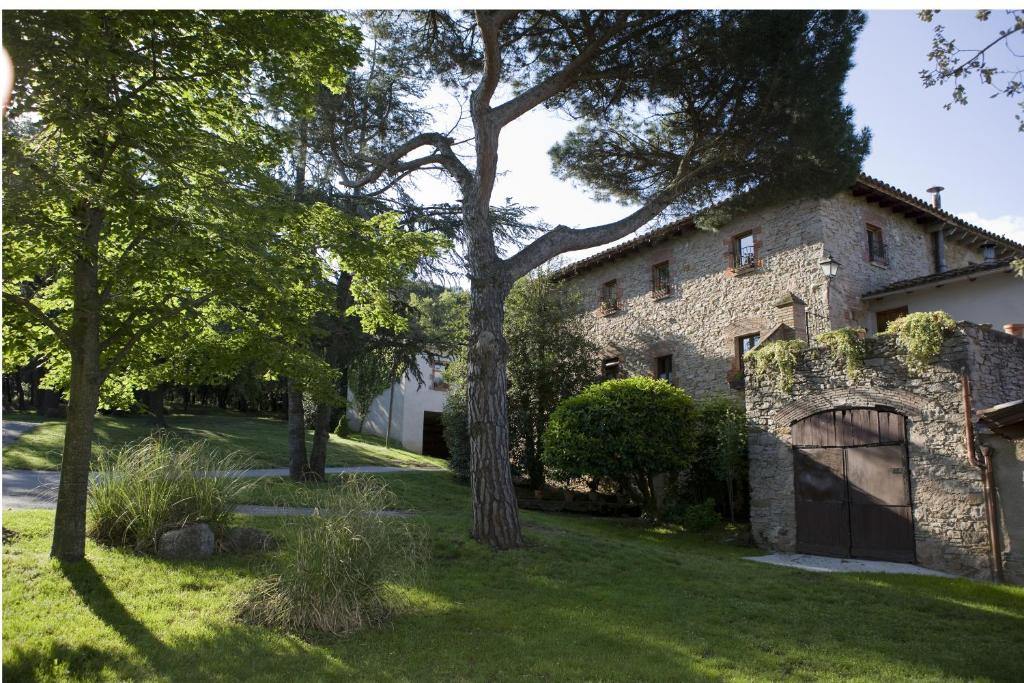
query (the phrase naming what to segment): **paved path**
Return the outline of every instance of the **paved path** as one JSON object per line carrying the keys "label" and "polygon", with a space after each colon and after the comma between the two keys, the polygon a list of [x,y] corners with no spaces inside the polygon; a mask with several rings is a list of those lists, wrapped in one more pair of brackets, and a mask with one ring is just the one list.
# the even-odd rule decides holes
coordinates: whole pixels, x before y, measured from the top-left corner
{"label": "paved path", "polygon": [[[9,509],[55,508],[56,496],[60,475],[59,471],[17,470],[5,470],[2,474],[2,508]],[[443,471],[439,468],[431,467],[404,467],[363,465],[347,467],[327,467],[327,474],[418,472]],[[273,468],[220,472],[214,473],[218,475],[230,474],[236,476],[250,478],[288,476],[287,468]],[[276,506],[239,506],[239,512],[242,508],[263,509],[271,509]],[[247,512],[246,514],[264,515],[272,513],[265,512]],[[292,512],[287,514],[309,514],[301,512]]]}
{"label": "paved path", "polygon": [[953,575],[911,564],[878,561],[825,557],[795,553],[776,553],[768,555],[743,558],[749,560],[769,564],[812,571],[833,573],[862,572],[925,575],[952,578],[958,578]]}
{"label": "paved path", "polygon": [[2,429],[2,446],[5,447],[12,444],[21,436],[39,426],[40,423],[3,420]]}

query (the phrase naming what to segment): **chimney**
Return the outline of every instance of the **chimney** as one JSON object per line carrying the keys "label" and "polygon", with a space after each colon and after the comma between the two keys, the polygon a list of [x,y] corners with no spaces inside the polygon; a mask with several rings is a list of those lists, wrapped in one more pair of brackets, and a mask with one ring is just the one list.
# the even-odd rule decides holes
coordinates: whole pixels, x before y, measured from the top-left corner
{"label": "chimney", "polygon": [[995,245],[991,243],[987,243],[982,245],[982,251],[985,262],[991,262],[995,260]]}
{"label": "chimney", "polygon": [[928,188],[927,192],[933,194],[933,206],[937,209],[941,209],[941,193],[945,188],[941,186],[932,186],[934,187]]}

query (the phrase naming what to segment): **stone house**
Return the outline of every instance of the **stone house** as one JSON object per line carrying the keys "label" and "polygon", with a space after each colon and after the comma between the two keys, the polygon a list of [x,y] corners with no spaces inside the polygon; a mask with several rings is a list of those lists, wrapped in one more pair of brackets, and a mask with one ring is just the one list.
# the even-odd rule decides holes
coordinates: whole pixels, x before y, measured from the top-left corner
{"label": "stone house", "polygon": [[[996,326],[1024,322],[1024,280],[1012,277],[1008,260],[1024,256],[1022,245],[968,223],[939,208],[871,177],[862,176],[848,191],[827,199],[803,201],[741,216],[717,232],[700,231],[690,219],[676,222],[569,265],[555,275],[580,287],[594,339],[602,349],[600,371],[604,376],[646,374],[664,377],[698,397],[742,388],[741,353],[764,340],[778,337],[809,339],[821,331],[854,325],[874,332],[905,311],[944,309],[955,318]],[[839,264],[837,274],[829,281],[820,263],[829,255]]]}
{"label": "stone house", "polygon": [[[1024,280],[1013,276],[1009,260],[1024,257],[1024,246],[965,222],[942,210],[937,190],[934,202],[926,202],[873,178],[862,176],[846,191],[831,198],[798,202],[741,216],[718,232],[703,232],[684,219],[567,266],[555,276],[579,286],[593,337],[603,351],[595,363],[604,377],[645,374],[664,378],[698,397],[744,390],[751,427],[751,521],[755,541],[767,548],[908,561],[977,577],[992,571],[982,474],[965,458],[961,373],[970,375],[977,409],[1024,397],[1024,339],[1016,336],[1024,326]],[[820,348],[806,352],[793,394],[784,395],[744,373],[742,353],[770,339],[812,339],[818,332],[845,327],[863,327],[872,335],[900,315],[921,310],[944,310],[957,320],[970,320],[947,343],[939,363],[923,377],[910,375],[889,341],[873,339],[869,370],[855,382]],[[1024,516],[1024,450],[1005,442],[996,445],[1003,539],[1001,564],[1012,579],[1023,580]],[[838,497],[827,505],[807,505],[805,481],[825,482]]]}

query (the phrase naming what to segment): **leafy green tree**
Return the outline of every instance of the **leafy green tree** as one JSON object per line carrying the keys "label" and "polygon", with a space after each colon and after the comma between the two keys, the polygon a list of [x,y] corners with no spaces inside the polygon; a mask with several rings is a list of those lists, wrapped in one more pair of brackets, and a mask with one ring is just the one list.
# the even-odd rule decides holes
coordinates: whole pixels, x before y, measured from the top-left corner
{"label": "leafy green tree", "polygon": [[[509,465],[504,303],[514,282],[560,253],[598,246],[626,236],[655,219],[717,207],[701,215],[701,225],[712,228],[737,211],[796,198],[832,195],[853,182],[868,146],[868,133],[853,130],[851,109],[843,104],[843,85],[863,14],[844,11],[755,12],[745,11],[482,11],[383,13],[365,19],[367,34],[405,57],[413,75],[423,75],[447,88],[454,97],[467,94],[468,130],[461,143],[448,131],[432,129],[430,116],[407,122],[410,134],[396,137],[386,125],[370,134],[332,137],[337,164],[349,164],[342,181],[348,188],[379,187],[424,173],[441,171],[453,181],[461,197],[461,237],[471,292],[467,390],[472,463],[473,538],[497,548],[518,547],[522,538]],[[614,198],[633,205],[627,216],[585,229],[537,229],[538,237],[521,248],[509,246],[495,226],[492,196],[497,175],[499,138],[506,127],[537,107],[561,110],[580,123],[552,152],[556,172],[591,187],[599,197]],[[338,118],[359,116],[341,103]]]}
{"label": "leafy green tree", "polygon": [[[356,62],[359,33],[339,17],[322,12],[62,11],[9,11],[3,13],[3,34],[17,71],[9,124],[4,130],[4,279],[5,329],[21,329],[26,343],[46,350],[51,369],[66,376],[70,399],[51,555],[62,560],[78,560],[84,556],[85,507],[94,416],[101,394],[133,360],[146,359],[202,326],[208,305],[233,310],[241,318],[271,310],[281,315],[270,324],[284,328],[303,316],[290,315],[316,300],[317,292],[300,285],[310,267],[307,245],[282,236],[325,225],[323,211],[296,207],[271,175],[285,144],[272,122],[274,112],[308,109],[320,89],[340,90],[345,68]],[[290,299],[290,309],[276,305]]]}
{"label": "leafy green tree", "polygon": [[[508,409],[511,459],[529,476],[532,487],[541,488],[545,480],[540,441],[550,414],[561,401],[577,393],[596,378],[595,361],[598,349],[588,338],[579,293],[567,285],[551,280],[548,273],[538,271],[520,279],[513,287],[506,303],[504,333],[508,346]],[[466,350],[464,346],[445,374],[450,391],[444,417],[446,441],[452,454],[452,469],[461,476],[468,477],[469,454],[466,396]]]}
{"label": "leafy green tree", "polygon": [[542,487],[545,480],[540,441],[550,415],[561,401],[576,394],[596,378],[595,360],[599,350],[589,338],[582,312],[582,301],[579,293],[565,284],[554,282],[544,273],[535,273],[520,279],[512,288],[507,299],[504,332],[508,347],[508,408],[511,456],[528,475],[534,488]]}
{"label": "leafy green tree", "polygon": [[[954,103],[966,106],[968,99],[965,81],[973,76],[982,84],[992,90],[991,97],[1017,98],[1020,108],[1024,111],[1024,54],[1020,50],[1024,45],[1024,10],[1006,10],[997,18],[1002,22],[988,43],[970,48],[961,48],[956,37],[948,38],[945,25],[935,24],[932,47],[927,56],[933,67],[921,71],[920,76],[925,87],[941,86],[951,82],[953,86],[950,102],[943,106],[948,110]],[[918,13],[921,20],[930,23],[936,19],[941,10],[923,10]],[[975,17],[982,22],[988,22],[992,17],[992,10],[978,10]],[[1024,114],[1019,113],[1014,116],[1020,122],[1018,130],[1024,133]]]}
{"label": "leafy green tree", "polygon": [[353,398],[353,407],[359,419],[359,432],[361,433],[373,401],[378,396],[394,382],[396,372],[394,359],[380,350],[373,350],[357,357],[350,367],[349,385]]}
{"label": "leafy green tree", "polygon": [[599,478],[611,480],[643,506],[645,513],[654,518],[661,517],[663,501],[655,478],[661,475],[675,476],[690,466],[696,451],[693,435],[695,408],[693,400],[683,391],[664,381],[645,377],[635,377],[598,383],[559,404],[551,416],[543,436],[543,459],[559,479]]}

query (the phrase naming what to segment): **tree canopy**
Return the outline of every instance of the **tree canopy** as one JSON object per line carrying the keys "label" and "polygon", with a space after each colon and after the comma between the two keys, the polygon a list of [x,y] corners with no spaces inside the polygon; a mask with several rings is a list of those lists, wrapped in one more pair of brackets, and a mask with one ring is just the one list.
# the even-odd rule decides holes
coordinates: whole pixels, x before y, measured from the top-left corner
{"label": "tree canopy", "polygon": [[281,122],[310,114],[322,91],[340,92],[346,71],[357,63],[360,33],[339,15],[315,11],[264,12],[197,11],[13,11],[3,13],[4,37],[17,71],[9,122],[4,131],[4,247],[5,355],[45,355],[54,382],[69,390],[70,397],[53,550],[59,559],[80,560],[84,551],[84,510],[93,421],[101,390],[131,386],[160,364],[187,357],[198,340],[231,338],[221,358],[240,347],[256,345],[289,373],[307,371],[316,359],[291,341],[307,334],[313,315],[331,303],[328,282],[338,265],[354,274],[355,307],[365,326],[400,325],[382,294],[409,274],[419,258],[441,246],[437,236],[405,231],[394,216],[350,218],[326,204],[300,204],[278,174],[290,132]]}
{"label": "tree canopy", "polygon": [[[864,14],[850,11],[670,11],[598,10],[482,11],[369,12],[359,19],[368,37],[402,59],[400,68],[411,79],[435,80],[461,102],[466,124],[451,130],[435,128],[431,116],[404,116],[402,136],[386,125],[355,136],[336,129],[327,140],[341,152],[334,161],[350,166],[342,182],[353,189],[386,187],[425,172],[444,174],[459,191],[462,216],[461,237],[471,289],[468,400],[475,538],[498,548],[517,547],[522,541],[508,465],[507,379],[503,317],[505,299],[514,281],[563,252],[600,246],[673,214],[698,212],[705,228],[719,225],[735,212],[794,198],[832,195],[853,182],[868,147],[868,132],[854,130],[851,109],[842,102],[843,85]],[[632,203],[627,215],[604,224],[579,229],[543,226],[509,244],[493,221],[500,135],[507,126],[538,107],[560,110],[579,121],[577,128],[551,151],[556,172],[591,189],[598,196]],[[359,114],[341,104],[336,117],[341,120]]]}

